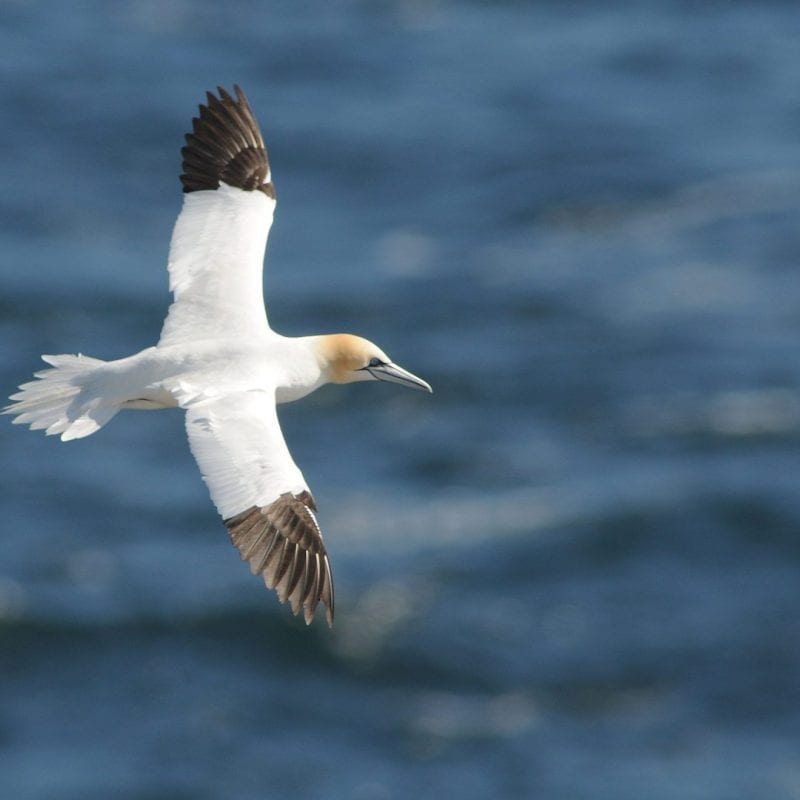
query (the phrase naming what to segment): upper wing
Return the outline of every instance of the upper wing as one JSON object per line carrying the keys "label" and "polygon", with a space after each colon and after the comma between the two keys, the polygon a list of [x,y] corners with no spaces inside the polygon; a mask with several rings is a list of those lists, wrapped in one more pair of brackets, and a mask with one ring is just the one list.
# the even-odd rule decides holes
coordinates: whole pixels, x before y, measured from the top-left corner
{"label": "upper wing", "polygon": [[319,601],[325,605],[328,623],[332,625],[334,608],[330,567],[321,532],[314,514],[316,506],[300,471],[293,462],[280,429],[273,397],[262,391],[238,392],[190,407],[185,414],[190,447],[209,489],[211,497],[243,559],[249,561],[253,574],[262,574],[268,588],[276,590],[282,603],[288,599],[295,614],[302,608],[306,622],[310,624]]}
{"label": "upper wing", "polygon": [[199,106],[199,117],[193,119],[193,132],[186,135],[186,146],[182,149],[184,202],[173,232],[169,256],[170,289],[175,295],[161,333],[160,344],[167,345],[207,338],[251,336],[262,333],[268,328],[263,299],[262,277],[264,252],[275,206],[275,193],[263,138],[244,93],[236,86],[236,100],[220,87],[218,98],[207,92],[207,105]]}

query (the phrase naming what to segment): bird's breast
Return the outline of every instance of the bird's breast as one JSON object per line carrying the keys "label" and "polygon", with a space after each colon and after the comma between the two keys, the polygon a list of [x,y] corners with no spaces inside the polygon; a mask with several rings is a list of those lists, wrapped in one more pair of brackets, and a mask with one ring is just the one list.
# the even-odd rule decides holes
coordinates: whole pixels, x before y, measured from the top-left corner
{"label": "bird's breast", "polygon": [[276,402],[279,404],[291,402],[302,398],[314,391],[317,386],[287,385],[289,386],[278,386],[276,389]]}

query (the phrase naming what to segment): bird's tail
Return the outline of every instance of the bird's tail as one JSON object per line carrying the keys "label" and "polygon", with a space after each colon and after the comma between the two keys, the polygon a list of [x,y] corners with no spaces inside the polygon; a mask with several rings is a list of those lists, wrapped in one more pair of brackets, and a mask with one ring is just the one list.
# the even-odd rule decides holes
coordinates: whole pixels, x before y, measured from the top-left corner
{"label": "bird's tail", "polygon": [[91,390],[91,378],[104,361],[80,355],[43,355],[41,359],[53,367],[34,373],[36,380],[22,384],[19,392],[9,397],[13,402],[4,408],[2,413],[15,415],[14,424],[29,424],[32,430],[44,429],[47,435],[60,434],[62,441],[85,437],[95,432],[107,422],[120,410],[120,406],[108,404],[97,393]]}

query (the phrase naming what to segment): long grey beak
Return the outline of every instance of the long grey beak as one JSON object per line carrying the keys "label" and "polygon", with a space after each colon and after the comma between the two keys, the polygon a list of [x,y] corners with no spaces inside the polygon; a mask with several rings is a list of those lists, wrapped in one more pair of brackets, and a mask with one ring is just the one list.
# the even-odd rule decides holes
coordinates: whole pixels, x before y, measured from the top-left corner
{"label": "long grey beak", "polygon": [[388,363],[372,367],[367,367],[367,369],[374,378],[378,380],[397,383],[406,386],[419,389],[432,393],[432,387],[425,381],[393,363]]}

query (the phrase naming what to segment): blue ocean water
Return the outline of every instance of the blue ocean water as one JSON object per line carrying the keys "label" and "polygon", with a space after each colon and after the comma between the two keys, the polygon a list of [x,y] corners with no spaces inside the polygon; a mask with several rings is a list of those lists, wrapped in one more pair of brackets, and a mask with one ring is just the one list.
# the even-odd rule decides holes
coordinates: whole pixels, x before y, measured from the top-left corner
{"label": "blue ocean water", "polygon": [[329,387],[281,412],[286,438],[318,501],[337,588],[337,626],[297,622],[241,563],[211,505],[189,452],[179,412],[122,414],[95,436],[67,445],[0,420],[3,534],[0,538],[0,797],[18,800],[186,800],[462,798],[736,799],[800,797],[800,280],[800,58],[798,9],[787,2],[462,2],[434,0],[329,3],[148,1],[114,4],[88,0],[67,4],[19,2],[0,5],[0,141],[5,189],[0,200],[0,385],[7,396],[38,367],[40,353],[77,352],[114,359],[154,343],[168,302],[165,266],[169,235],[180,204],[179,147],[205,89],[241,82],[262,122],[279,199],[264,281],[272,324],[287,335],[347,329],[366,335],[435,387],[432,397],[384,385]]}

